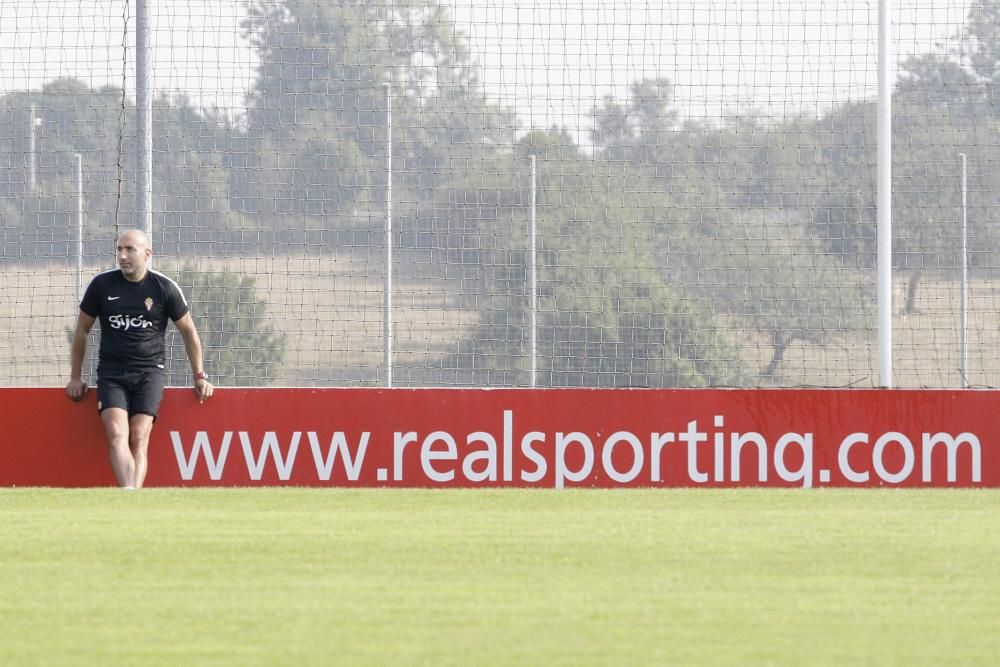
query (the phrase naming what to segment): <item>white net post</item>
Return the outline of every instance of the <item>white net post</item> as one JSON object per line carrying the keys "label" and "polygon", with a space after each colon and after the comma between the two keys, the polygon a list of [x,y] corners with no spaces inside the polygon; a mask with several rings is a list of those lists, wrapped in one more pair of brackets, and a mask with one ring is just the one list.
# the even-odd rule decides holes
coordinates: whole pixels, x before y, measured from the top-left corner
{"label": "white net post", "polygon": [[392,162],[392,88],[390,84],[385,84],[386,129],[385,152],[386,165],[385,176],[385,264],[383,325],[385,382],[387,387],[393,387],[393,313],[392,309],[393,267],[392,196],[393,167]]}

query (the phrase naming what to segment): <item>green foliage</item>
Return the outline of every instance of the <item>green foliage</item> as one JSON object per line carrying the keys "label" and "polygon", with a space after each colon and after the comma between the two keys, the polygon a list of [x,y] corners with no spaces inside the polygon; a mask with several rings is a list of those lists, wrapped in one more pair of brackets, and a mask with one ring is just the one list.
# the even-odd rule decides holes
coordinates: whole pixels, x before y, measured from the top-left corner
{"label": "green foliage", "polygon": [[[222,270],[201,270],[188,264],[176,272],[165,266],[164,272],[172,277],[185,291],[202,344],[206,370],[215,384],[223,386],[261,386],[270,384],[277,376],[287,348],[286,338],[268,321],[266,301],[258,296],[254,278]],[[167,352],[169,383],[176,385],[190,385],[190,370],[182,338],[171,329]]]}
{"label": "green foliage", "polygon": [[[61,262],[75,255],[76,215],[76,187],[67,179],[41,181],[35,191],[0,204],[0,228],[8,241],[0,251],[0,256],[29,257],[35,260]],[[7,215],[4,209],[11,209],[11,215]]]}
{"label": "green foliage", "polygon": [[[63,78],[51,81],[33,94],[18,92],[0,97],[0,152],[13,157],[0,166],[0,197],[10,197],[21,211],[32,217],[31,227],[67,229],[66,219],[76,211],[76,153],[81,155],[84,183],[84,210],[90,236],[110,229],[128,219],[133,209],[132,183],[135,172],[135,138],[124,129],[135,124],[135,109],[116,87],[91,88],[75,79]],[[199,226],[223,229],[235,227],[239,222],[229,210],[230,166],[222,157],[231,144],[232,129],[214,115],[194,109],[184,97],[161,98],[154,101],[154,225],[161,231]],[[31,104],[40,121],[35,130],[38,178],[36,192],[28,191],[28,119]]]}
{"label": "green foliage", "polygon": [[547,252],[543,256],[565,260],[565,264],[542,269],[539,330],[540,383],[547,386],[668,387],[737,386],[744,384],[744,373],[737,349],[719,333],[706,306],[668,288],[654,271],[633,265],[634,254],[608,254],[607,244],[590,242],[567,251]]}
{"label": "green foliage", "polygon": [[[743,385],[747,375],[734,344],[718,333],[716,324],[702,302],[667,287],[653,267],[650,251],[652,223],[669,209],[670,197],[656,192],[631,173],[589,161],[583,154],[566,148],[558,131],[544,135],[535,132],[522,150],[539,151],[539,199],[545,203],[538,220],[539,255],[538,380],[542,386],[648,386],[663,387],[736,386]],[[474,334],[474,359],[512,359],[519,384],[527,384],[530,307],[527,272],[512,271],[498,262],[486,282],[505,296],[491,302]],[[510,242],[522,250],[509,263],[523,268],[527,263],[525,238],[511,235]]]}
{"label": "green foliage", "polygon": [[644,163],[653,163],[665,159],[665,150],[670,147],[670,134],[677,124],[678,115],[671,107],[674,94],[674,83],[666,77],[640,79],[630,86],[628,101],[624,104],[619,103],[609,96],[604,97],[602,105],[593,109],[594,128],[590,136],[596,147],[603,149],[607,159]]}
{"label": "green foliage", "polygon": [[362,137],[363,128],[378,128],[381,105],[381,78],[391,62],[385,34],[379,27],[376,4],[367,11],[363,2],[355,0],[324,2],[317,0],[252,0],[247,3],[247,17],[242,26],[246,37],[257,52],[259,63],[256,79],[251,90],[248,122],[251,134],[266,132],[282,143],[293,138],[301,128],[300,111],[330,111],[341,117],[334,127],[354,128],[354,137],[367,155],[375,155],[377,146],[374,137]]}
{"label": "green foliage", "polygon": [[[839,337],[853,335],[871,325],[872,306],[876,300],[872,273],[845,267],[833,256],[825,254],[816,239],[810,237],[801,221],[774,214],[761,212],[747,214],[728,224],[716,226],[712,235],[690,239],[699,255],[698,266],[701,274],[711,279],[686,286],[710,300],[723,313],[737,318],[743,327],[763,333],[771,347],[772,355],[768,364],[759,371],[760,377],[771,382],[780,377],[780,365],[789,346],[798,341],[821,347]],[[674,279],[684,285],[682,272],[671,272]]]}
{"label": "green foliage", "polygon": [[392,87],[393,143],[400,187],[425,200],[432,187],[460,172],[463,159],[480,157],[511,140],[515,122],[512,114],[486,99],[463,34],[457,31],[446,9],[435,2],[410,0],[389,5],[348,0],[252,0],[243,29],[259,57],[258,75],[251,91],[247,138],[273,148],[275,156],[262,158],[283,175],[261,198],[264,203],[275,198],[289,203],[291,213],[319,215],[345,209],[356,201],[372,197],[371,188],[385,185],[368,179],[384,158],[386,115],[385,85]]}
{"label": "green foliage", "polygon": [[995,0],[974,0],[968,8],[966,28],[964,34],[969,62],[972,70],[984,85],[987,102],[995,114],[1000,108],[1000,4]]}
{"label": "green foliage", "polygon": [[161,97],[155,99],[153,113],[156,125],[153,135],[153,149],[156,156],[153,162],[154,226],[159,229],[170,229],[172,234],[181,229],[189,229],[209,222],[211,227],[219,231],[240,226],[241,218],[230,210],[229,198],[231,171],[227,166],[225,153],[232,143],[233,130],[223,118],[195,109],[186,97],[178,96],[173,98]]}
{"label": "green foliage", "polygon": [[373,160],[382,145],[373,129],[383,126],[384,107],[379,76],[388,67],[388,48],[361,2],[318,2],[314,0],[248,1],[243,30],[260,57],[257,76],[249,95],[248,129],[243,139],[249,156],[244,178],[235,184],[243,210],[265,216],[273,214],[324,215],[344,210],[368,195],[368,173],[375,170]]}
{"label": "green foliage", "polygon": [[40,185],[49,180],[72,179],[75,174],[74,153],[81,153],[88,168],[88,194],[96,201],[100,200],[95,194],[111,192],[118,152],[120,93],[110,88],[92,89],[76,79],[60,78],[46,84],[36,93],[16,92],[0,96],[0,153],[9,157],[0,164],[0,197],[15,197],[30,196],[28,185],[30,107],[34,104],[36,117],[41,121],[35,128],[38,181]]}
{"label": "green foliage", "polygon": [[901,104],[907,107],[899,119],[905,123],[908,119],[926,115],[930,112],[942,115],[938,118],[964,114],[968,115],[983,109],[986,91],[984,84],[976,74],[948,54],[930,53],[911,56],[899,63],[900,72],[894,95],[894,104]]}
{"label": "green foliage", "polygon": [[875,257],[876,171],[876,103],[863,102],[843,105],[831,111],[812,125],[817,155],[823,176],[817,183],[816,193],[811,210],[811,232],[822,244],[827,253],[844,258],[854,258],[857,263],[866,266],[874,266]]}

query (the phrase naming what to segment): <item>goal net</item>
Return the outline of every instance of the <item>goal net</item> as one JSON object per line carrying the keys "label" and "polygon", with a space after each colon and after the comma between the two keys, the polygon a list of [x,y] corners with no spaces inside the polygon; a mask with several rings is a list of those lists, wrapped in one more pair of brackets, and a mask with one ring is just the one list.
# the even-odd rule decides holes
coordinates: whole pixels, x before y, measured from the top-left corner
{"label": "goal net", "polygon": [[[155,266],[183,286],[205,346],[208,371],[222,385],[322,386],[878,387],[875,251],[878,3],[852,0],[614,0],[559,3],[537,0],[110,0],[0,0],[0,385],[62,385],[68,377],[68,348],[81,289],[95,273],[115,266],[115,237],[141,224],[137,216],[136,14],[140,1],[149,6],[152,109],[152,232]],[[994,386],[1000,370],[997,198],[1000,186],[1000,0],[893,0],[893,360],[897,387]],[[183,346],[174,332],[168,335],[171,382],[188,383]],[[95,371],[94,340],[85,372]]]}

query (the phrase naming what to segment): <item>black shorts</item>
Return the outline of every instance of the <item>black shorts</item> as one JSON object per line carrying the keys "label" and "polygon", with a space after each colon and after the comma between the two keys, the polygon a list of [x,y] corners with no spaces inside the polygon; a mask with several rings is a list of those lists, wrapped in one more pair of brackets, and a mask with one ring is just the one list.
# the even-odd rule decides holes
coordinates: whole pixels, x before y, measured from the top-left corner
{"label": "black shorts", "polygon": [[98,407],[99,412],[112,407],[120,408],[127,411],[129,418],[137,414],[146,414],[156,418],[166,382],[165,372],[158,369],[126,370],[99,370],[97,385]]}

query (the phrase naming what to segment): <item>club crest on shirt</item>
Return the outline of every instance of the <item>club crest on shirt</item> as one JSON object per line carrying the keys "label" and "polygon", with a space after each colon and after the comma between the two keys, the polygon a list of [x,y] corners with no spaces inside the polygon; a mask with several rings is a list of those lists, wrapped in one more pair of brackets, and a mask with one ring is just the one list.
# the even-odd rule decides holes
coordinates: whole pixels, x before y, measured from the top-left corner
{"label": "club crest on shirt", "polygon": [[151,297],[147,297],[144,302],[147,311],[150,311],[154,303],[152,298]]}

